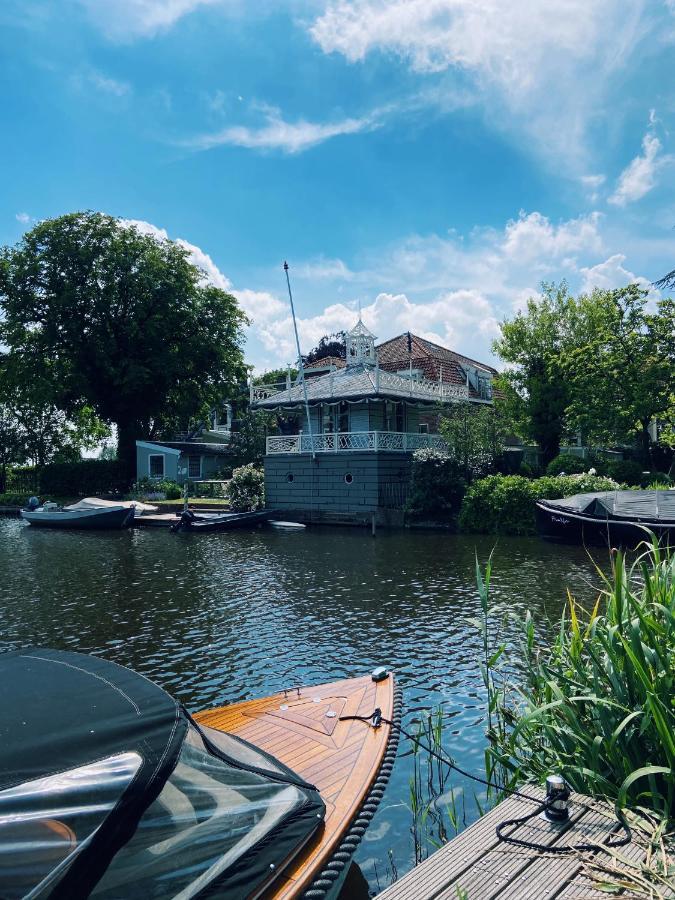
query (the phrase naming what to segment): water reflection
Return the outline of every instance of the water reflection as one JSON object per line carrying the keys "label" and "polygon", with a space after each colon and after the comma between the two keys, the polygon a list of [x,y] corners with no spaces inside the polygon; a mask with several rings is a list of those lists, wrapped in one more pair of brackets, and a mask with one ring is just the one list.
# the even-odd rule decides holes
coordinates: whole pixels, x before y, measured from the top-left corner
{"label": "water reflection", "polygon": [[[265,529],[221,535],[175,535],[154,528],[102,534],[39,531],[13,519],[0,520],[0,649],[42,644],[100,654],[150,676],[193,709],[269,694],[291,684],[351,677],[383,663],[396,670],[403,686],[407,725],[413,723],[421,710],[442,703],[448,717],[448,749],[464,768],[481,773],[483,761],[483,693],[478,664],[481,639],[466,620],[480,611],[475,586],[475,553],[483,563],[492,549],[492,539],[431,533],[381,532],[374,540],[368,532],[355,529],[318,529],[293,534]],[[591,599],[598,578],[584,549],[550,545],[529,539],[500,539],[494,550],[493,596],[514,614],[531,608],[540,631],[551,630],[564,602],[566,585],[582,599]],[[400,875],[413,864],[409,814],[406,808],[411,765],[403,747],[384,801],[356,857],[372,887],[388,884],[389,850]],[[507,619],[500,627],[499,640],[516,641],[516,625]],[[467,800],[467,822],[477,816],[474,804]]]}

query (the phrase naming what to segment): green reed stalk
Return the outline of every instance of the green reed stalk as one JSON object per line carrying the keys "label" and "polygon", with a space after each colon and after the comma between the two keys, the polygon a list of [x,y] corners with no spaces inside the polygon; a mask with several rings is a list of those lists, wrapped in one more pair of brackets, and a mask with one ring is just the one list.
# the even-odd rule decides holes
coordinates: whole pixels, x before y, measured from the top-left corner
{"label": "green reed stalk", "polygon": [[[562,616],[557,636],[550,648],[537,649],[531,616],[523,624],[524,683],[516,685],[504,678],[497,665],[503,646],[487,658],[484,680],[488,694],[488,748],[485,765],[489,774],[499,769],[509,787],[526,780],[541,782],[552,771],[560,771],[576,791],[615,799],[619,804],[645,808],[665,819],[675,819],[675,556],[661,549],[653,537],[629,567],[622,552],[614,551],[609,574],[597,569],[603,585],[593,610],[586,612],[568,593],[568,611]],[[477,585],[482,607],[489,601],[490,560],[483,579],[478,570]]]}

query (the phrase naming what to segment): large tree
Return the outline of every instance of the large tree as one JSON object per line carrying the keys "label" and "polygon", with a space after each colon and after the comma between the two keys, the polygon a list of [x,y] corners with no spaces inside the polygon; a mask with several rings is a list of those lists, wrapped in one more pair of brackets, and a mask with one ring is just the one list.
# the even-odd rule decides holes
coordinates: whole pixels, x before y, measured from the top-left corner
{"label": "large tree", "polygon": [[659,300],[650,310],[647,291],[634,284],[616,290],[594,290],[590,295],[580,297],[576,305],[580,321],[587,324],[580,330],[578,342],[563,352],[563,366],[570,393],[568,415],[571,422],[597,443],[617,442],[624,443],[638,437],[644,465],[649,465],[650,425],[653,420],[671,415],[675,404],[675,304],[671,299]]}
{"label": "large tree", "polygon": [[523,423],[523,437],[533,440],[541,447],[545,464],[558,454],[562,438],[565,432],[565,413],[570,397],[562,365],[562,353],[573,338],[575,318],[571,313],[574,302],[564,282],[559,285],[543,284],[541,297],[528,300],[527,307],[512,320],[501,322],[501,336],[494,343],[494,350],[509,366],[501,378],[515,417]]}
{"label": "large tree", "polygon": [[132,475],[135,468],[135,440],[149,435],[155,422],[179,417],[185,420],[203,415],[245,378],[241,344],[245,318],[234,297],[208,283],[203,273],[189,262],[187,250],[172,242],[149,236],[113,217],[86,211],[44,221],[25,234],[18,246],[0,250],[0,307],[5,318],[0,327],[0,337],[9,348],[7,362],[13,377],[27,385],[34,370],[42,371],[47,361],[52,402],[71,418],[89,406],[102,420],[116,424],[119,454]]}

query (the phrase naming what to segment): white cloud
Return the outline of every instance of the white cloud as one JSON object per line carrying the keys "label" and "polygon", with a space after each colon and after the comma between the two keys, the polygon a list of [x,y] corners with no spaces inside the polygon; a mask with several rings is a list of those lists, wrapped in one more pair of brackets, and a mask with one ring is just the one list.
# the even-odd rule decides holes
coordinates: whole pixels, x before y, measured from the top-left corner
{"label": "white cloud", "polygon": [[612,255],[605,261],[590,267],[581,267],[580,272],[583,277],[580,287],[581,292],[588,293],[597,288],[609,290],[622,287],[628,284],[637,282],[642,287],[648,290],[652,293],[656,293],[648,279],[641,276],[637,276],[623,266],[626,259],[624,254],[618,253]]}
{"label": "white cloud", "polygon": [[19,223],[23,224],[27,224],[31,221],[31,217],[28,213],[24,212],[20,212],[15,214],[15,218]]}
{"label": "white cloud", "polygon": [[[360,309],[365,324],[382,340],[410,330],[475,359],[490,363],[492,339],[498,334],[499,322],[524,307],[528,298],[538,296],[541,280],[558,281],[565,277],[574,292],[617,287],[635,281],[649,288],[649,280],[626,267],[626,256],[608,247],[603,232],[606,222],[598,213],[554,222],[536,210],[507,221],[502,228],[476,228],[465,236],[450,231],[447,235],[410,236],[387,247],[375,247],[349,266],[342,259],[321,257],[292,265],[292,274],[301,346],[304,352],[315,346],[323,335],[352,327]],[[205,251],[184,239],[178,241],[211,282],[234,294],[252,321],[248,333],[247,360],[260,369],[280,366],[295,360],[296,352],[292,321],[286,297],[261,284],[241,289],[234,286]],[[159,239],[167,239],[167,231],[145,222],[128,222]],[[339,290],[349,290],[349,300],[334,302]],[[613,245],[626,239],[615,234],[611,239]],[[284,284],[276,272],[272,286]]]}
{"label": "white cloud", "polygon": [[279,108],[261,107],[264,115],[264,123],[256,127],[240,125],[232,125],[211,134],[203,134],[184,142],[186,146],[199,150],[205,150],[224,145],[237,146],[251,149],[278,150],[291,154],[301,152],[339,135],[344,135],[373,130],[381,126],[381,116],[376,114],[356,118],[350,117],[331,122],[319,123],[301,119],[291,123],[284,120]]}
{"label": "white cloud", "polygon": [[615,82],[615,71],[626,66],[635,48],[651,26],[651,17],[645,14],[644,0],[627,5],[620,0],[549,0],[545,3],[527,3],[522,0],[375,0],[330,0],[322,13],[315,18],[308,31],[324,53],[336,52],[354,64],[377,52],[398,58],[415,72],[436,81],[451,93],[459,81],[472,85],[491,125],[508,133],[517,142],[528,141],[545,156],[577,176],[588,165],[587,125],[606,113],[607,97]]}
{"label": "white cloud", "polygon": [[[285,316],[288,306],[269,292],[235,288],[231,281],[219,268],[209,254],[196,245],[181,238],[174,241],[188,252],[190,261],[204,272],[207,282],[235,296],[244,312],[248,315],[252,323],[248,333],[256,333],[260,328],[264,332],[266,320]],[[169,240],[168,231],[143,220],[121,220],[124,225],[134,228],[143,234],[149,235],[157,240]]]}
{"label": "white cloud", "polygon": [[639,200],[655,187],[659,170],[673,160],[671,156],[659,155],[662,148],[661,142],[654,134],[646,133],[642,142],[643,153],[634,158],[619,176],[616,189],[609,199],[609,203],[622,207],[629,203]]}
{"label": "white cloud", "polygon": [[569,220],[556,225],[552,224],[548,218],[537,212],[528,215],[521,211],[519,218],[508,222],[505,229],[504,254],[526,263],[547,266],[552,261],[558,260],[580,251],[599,250],[602,245],[598,229],[599,215],[596,211],[587,216]]}
{"label": "white cloud", "polygon": [[217,3],[223,0],[79,0],[92,21],[109,39],[123,42],[142,37],[150,37],[173,26],[179,19],[200,7]]}
{"label": "white cloud", "polygon": [[131,85],[127,82],[115,79],[104,75],[100,72],[96,70],[92,70],[88,76],[89,82],[97,89],[103,92],[119,97],[125,96],[131,92]]}

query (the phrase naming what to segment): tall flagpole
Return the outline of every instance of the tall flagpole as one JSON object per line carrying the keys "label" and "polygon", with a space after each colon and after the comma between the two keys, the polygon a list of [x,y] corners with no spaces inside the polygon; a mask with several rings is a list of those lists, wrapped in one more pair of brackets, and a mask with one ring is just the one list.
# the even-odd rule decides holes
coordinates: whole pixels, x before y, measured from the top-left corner
{"label": "tall flagpole", "polygon": [[298,365],[299,375],[303,388],[308,430],[310,439],[312,457],[315,458],[315,453],[307,390],[304,374],[304,369],[294,308],[294,305],[289,276],[289,267],[286,260],[283,267],[286,275],[287,284],[292,316],[298,359]]}

